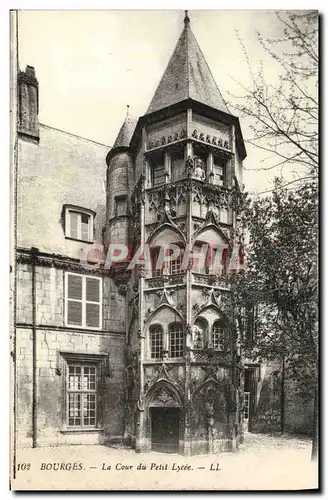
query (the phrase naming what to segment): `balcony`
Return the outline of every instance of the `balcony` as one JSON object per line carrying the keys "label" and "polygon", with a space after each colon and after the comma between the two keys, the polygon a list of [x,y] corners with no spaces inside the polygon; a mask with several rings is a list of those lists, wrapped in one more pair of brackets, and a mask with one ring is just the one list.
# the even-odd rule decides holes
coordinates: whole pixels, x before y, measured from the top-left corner
{"label": "balcony", "polygon": [[192,283],[196,285],[204,285],[211,286],[226,290],[230,290],[230,286],[227,282],[226,279],[217,275],[213,274],[192,273]]}
{"label": "balcony", "polygon": [[156,277],[146,278],[145,282],[146,288],[147,289],[163,288],[166,285],[171,286],[184,285],[185,283],[185,274],[183,273],[178,273],[180,274],[164,275]]}

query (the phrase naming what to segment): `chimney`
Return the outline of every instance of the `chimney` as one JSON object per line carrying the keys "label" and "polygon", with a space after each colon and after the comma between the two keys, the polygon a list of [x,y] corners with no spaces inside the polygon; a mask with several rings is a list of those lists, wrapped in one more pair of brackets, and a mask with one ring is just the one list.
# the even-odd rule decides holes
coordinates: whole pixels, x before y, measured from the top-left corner
{"label": "chimney", "polygon": [[35,142],[39,142],[39,123],[38,118],[39,104],[38,81],[35,75],[35,71],[34,67],[27,65],[25,71],[19,71],[18,76],[18,134],[24,138],[32,140]]}

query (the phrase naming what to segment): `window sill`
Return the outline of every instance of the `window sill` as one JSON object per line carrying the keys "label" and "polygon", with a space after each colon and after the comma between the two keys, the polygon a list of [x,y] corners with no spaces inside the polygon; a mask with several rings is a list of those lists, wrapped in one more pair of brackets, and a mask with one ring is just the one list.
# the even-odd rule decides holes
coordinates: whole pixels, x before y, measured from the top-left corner
{"label": "window sill", "polygon": [[102,327],[94,327],[77,325],[67,324],[65,323],[64,327],[76,330],[86,330],[91,331],[98,332],[102,330]]}
{"label": "window sill", "polygon": [[102,428],[64,428],[60,430],[61,435],[62,434],[79,434],[84,433],[82,434],[89,433],[94,433],[103,432],[104,429]]}
{"label": "window sill", "polygon": [[65,239],[72,241],[74,241],[90,244],[94,244],[94,241],[90,241],[76,238],[73,238],[65,235]]}
{"label": "window sill", "polygon": [[177,363],[178,364],[185,361],[185,357],[176,357],[172,358],[166,357],[168,358],[145,358],[143,361],[144,364],[161,364],[166,363],[173,364]]}

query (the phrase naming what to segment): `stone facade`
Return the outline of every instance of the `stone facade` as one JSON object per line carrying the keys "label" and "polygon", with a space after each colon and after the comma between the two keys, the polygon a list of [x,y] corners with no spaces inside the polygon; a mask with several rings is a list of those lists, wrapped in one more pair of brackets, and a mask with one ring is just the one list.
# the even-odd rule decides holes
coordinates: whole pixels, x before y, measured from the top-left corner
{"label": "stone facade", "polygon": [[[80,258],[90,247],[90,243],[68,237],[65,218],[65,206],[81,207],[95,213],[92,242],[102,243],[102,231],[105,224],[106,205],[105,162],[108,147],[38,123],[37,106],[31,100],[38,85],[33,68],[29,67],[18,75],[19,103],[17,181],[17,214],[15,223],[17,228],[16,257],[15,316],[15,335],[14,354],[16,358],[15,380],[16,388],[16,443],[23,446],[34,446],[83,443],[88,444],[121,440],[124,432],[124,405],[125,343],[125,298],[105,272],[99,272],[102,291],[102,328],[94,329],[69,327],[65,319],[65,275],[70,272],[88,276],[88,272],[80,263]],[[67,428],[67,376],[65,372],[69,364],[88,363],[99,368],[97,387],[97,398],[101,398],[97,408],[97,427],[81,429]]]}

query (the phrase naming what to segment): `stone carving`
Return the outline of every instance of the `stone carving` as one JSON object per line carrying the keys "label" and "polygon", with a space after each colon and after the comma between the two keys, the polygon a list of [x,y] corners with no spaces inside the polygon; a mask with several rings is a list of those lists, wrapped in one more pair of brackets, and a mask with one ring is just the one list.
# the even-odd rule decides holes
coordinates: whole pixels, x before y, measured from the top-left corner
{"label": "stone carving", "polygon": [[183,127],[180,131],[176,131],[172,137],[172,135],[168,135],[167,137],[163,136],[160,138],[154,139],[149,141],[148,144],[148,150],[149,150],[163,146],[169,143],[175,142],[180,140],[186,137],[187,135],[186,131]]}
{"label": "stone carving", "polygon": [[158,288],[163,287],[163,279],[161,278],[151,278],[147,280],[148,287],[151,288]]}
{"label": "stone carving", "polygon": [[218,139],[216,136],[212,136],[203,132],[198,132],[198,130],[194,129],[192,133],[192,137],[201,141],[206,142],[224,149],[231,149],[228,140],[224,140],[221,138]]}
{"label": "stone carving", "polygon": [[173,306],[174,302],[172,299],[172,294],[175,292],[172,290],[167,290],[165,287],[162,291],[158,291],[157,294],[157,295],[159,298],[156,304],[156,307],[158,307],[163,304],[167,304]]}
{"label": "stone carving", "polygon": [[184,315],[186,310],[186,308],[185,304],[179,303],[177,306],[177,308],[181,313],[182,314]]}
{"label": "stone carving", "polygon": [[172,406],[177,407],[181,406],[179,404],[171,392],[165,387],[160,387],[155,393],[152,399],[152,400],[151,404],[155,406],[155,405],[160,406],[170,407]]}
{"label": "stone carving", "polygon": [[192,157],[190,156],[189,155],[186,161],[186,169],[188,177],[191,177],[193,173],[194,169],[194,162]]}
{"label": "stone carving", "polygon": [[143,264],[141,264],[139,270],[141,279],[142,278],[144,278],[146,276],[147,272],[146,266]]}
{"label": "stone carving", "polygon": [[165,379],[171,381],[171,376],[170,378],[169,372],[172,370],[173,366],[167,363],[164,363],[163,361],[162,365],[158,366],[157,367],[157,375],[155,380],[156,382],[161,379]]}
{"label": "stone carving", "polygon": [[194,329],[194,344],[193,342],[194,349],[203,349],[204,345],[204,341],[203,334],[202,330],[197,326],[195,324]]}
{"label": "stone carving", "polygon": [[151,192],[149,195],[149,210],[157,210],[159,205],[158,193],[156,192]]}
{"label": "stone carving", "polygon": [[176,223],[180,230],[184,233],[186,228],[186,221],[184,217],[183,219],[177,220],[176,219]]}
{"label": "stone carving", "polygon": [[201,180],[205,180],[206,175],[205,174],[204,165],[202,160],[201,159],[201,158],[196,157],[195,160],[194,177],[197,179]]}
{"label": "stone carving", "polygon": [[190,323],[189,322],[186,326],[186,335],[191,335],[192,333],[192,327]]}
{"label": "stone carving", "polygon": [[144,385],[144,392],[145,394],[148,390],[150,386],[150,381],[146,381]]}

